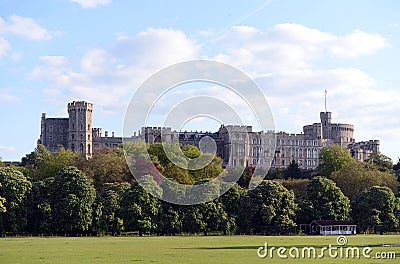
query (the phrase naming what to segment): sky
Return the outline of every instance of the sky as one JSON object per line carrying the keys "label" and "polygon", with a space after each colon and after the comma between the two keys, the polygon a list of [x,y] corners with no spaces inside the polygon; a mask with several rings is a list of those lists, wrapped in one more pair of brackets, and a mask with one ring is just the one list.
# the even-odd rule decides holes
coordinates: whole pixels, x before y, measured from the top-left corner
{"label": "sky", "polygon": [[[354,124],[355,128],[354,138],[358,141],[380,139],[382,153],[397,161],[400,156],[400,102],[400,81],[398,72],[400,59],[400,1],[353,0],[323,1],[302,0],[238,1],[155,1],[101,0],[0,0],[0,111],[1,115],[0,156],[3,161],[18,160],[35,149],[40,133],[40,118],[43,111],[50,117],[67,117],[66,104],[74,100],[85,100],[94,104],[93,125],[121,136],[126,108],[137,88],[148,78],[160,70],[176,63],[199,59],[213,60],[231,65],[242,71],[255,81],[265,95],[274,118],[275,130],[296,133],[302,132],[303,125],[319,122],[319,112],[324,111],[324,96],[327,89],[327,109],[332,112],[334,122]],[[240,110],[240,98],[230,96],[223,87],[200,84],[184,85],[171,91],[154,111],[155,116],[161,116],[175,106],[170,102],[178,102],[195,95],[208,94]],[[203,116],[184,124],[185,129],[216,131],[220,124],[214,120],[205,120]]]}

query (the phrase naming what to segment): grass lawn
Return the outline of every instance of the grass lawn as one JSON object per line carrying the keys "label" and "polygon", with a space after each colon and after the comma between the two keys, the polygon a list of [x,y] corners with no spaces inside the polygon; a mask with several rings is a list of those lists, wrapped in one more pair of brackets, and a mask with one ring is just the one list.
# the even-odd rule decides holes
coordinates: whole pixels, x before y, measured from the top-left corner
{"label": "grass lawn", "polygon": [[392,247],[377,246],[377,244],[400,244],[400,235],[359,235],[355,236],[347,236],[348,242],[347,246],[358,246],[362,250],[363,245],[373,245],[372,250],[369,254],[374,257],[376,252],[396,252],[396,259],[365,259],[361,255],[360,259],[330,258],[327,251],[322,259],[293,259],[289,255],[288,259],[281,259],[277,256],[275,251],[272,260],[268,255],[265,259],[257,257],[257,249],[267,242],[269,248],[283,246],[288,249],[294,246],[301,248],[315,246],[318,255],[323,246],[337,246],[336,236],[225,236],[157,237],[81,237],[77,238],[51,237],[0,238],[0,263],[129,263],[251,263],[363,263],[399,263],[400,257],[400,246]]}

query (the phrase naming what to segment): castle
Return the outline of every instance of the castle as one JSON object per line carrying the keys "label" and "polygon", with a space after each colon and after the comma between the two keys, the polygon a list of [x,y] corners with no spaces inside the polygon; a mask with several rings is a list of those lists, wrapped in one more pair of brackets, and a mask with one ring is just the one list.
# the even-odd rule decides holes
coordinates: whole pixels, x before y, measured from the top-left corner
{"label": "castle", "polygon": [[[114,148],[120,145],[124,141],[135,141],[142,140],[151,144],[158,142],[177,143],[184,145],[191,144],[197,146],[204,152],[213,152],[223,159],[223,166],[256,166],[267,167],[271,164],[271,168],[286,168],[293,160],[303,169],[315,169],[319,163],[319,153],[323,147],[336,144],[348,149],[357,160],[362,161],[366,160],[371,153],[379,153],[380,140],[357,142],[353,139],[354,126],[349,124],[332,123],[332,113],[327,111],[319,113],[321,122],[303,126],[303,133],[298,134],[270,131],[253,131],[251,126],[222,125],[217,132],[199,132],[177,131],[167,127],[142,127],[138,134],[128,138],[116,137],[113,131],[111,135],[106,131],[102,135],[102,128],[92,128],[92,122],[93,104],[83,101],[74,101],[68,104],[68,118],[47,118],[44,112],[41,118],[41,134],[37,144],[42,144],[50,151],[57,151],[62,148],[78,151],[89,158],[100,149],[105,147]],[[211,144],[201,144],[211,137],[215,143]]]}

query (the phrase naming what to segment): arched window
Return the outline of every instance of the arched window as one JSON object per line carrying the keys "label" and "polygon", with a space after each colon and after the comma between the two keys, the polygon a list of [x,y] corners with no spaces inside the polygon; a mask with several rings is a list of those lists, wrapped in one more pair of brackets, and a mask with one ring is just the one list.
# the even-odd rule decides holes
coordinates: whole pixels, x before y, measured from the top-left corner
{"label": "arched window", "polygon": [[90,133],[88,136],[88,141],[92,140],[90,138]]}
{"label": "arched window", "polygon": [[71,150],[74,151],[75,151],[75,145],[73,144],[71,144]]}
{"label": "arched window", "polygon": [[83,140],[83,134],[80,134],[80,140]]}
{"label": "arched window", "polygon": [[83,131],[83,123],[81,123],[80,126],[80,130]]}
{"label": "arched window", "polygon": [[307,158],[311,158],[311,149],[307,149]]}
{"label": "arched window", "polygon": [[72,141],[73,140],[75,139],[74,134],[71,135],[71,136]]}
{"label": "arched window", "polygon": [[313,151],[313,158],[318,158],[318,152],[316,148],[314,148]]}
{"label": "arched window", "polygon": [[298,151],[298,157],[300,158],[304,157],[303,156],[302,148],[299,148]]}
{"label": "arched window", "polygon": [[80,147],[80,151],[83,155],[84,153],[84,146],[81,142]]}
{"label": "arched window", "polygon": [[91,149],[90,151],[91,147],[90,149],[91,145],[89,143],[87,146],[88,150],[88,154],[91,155]]}

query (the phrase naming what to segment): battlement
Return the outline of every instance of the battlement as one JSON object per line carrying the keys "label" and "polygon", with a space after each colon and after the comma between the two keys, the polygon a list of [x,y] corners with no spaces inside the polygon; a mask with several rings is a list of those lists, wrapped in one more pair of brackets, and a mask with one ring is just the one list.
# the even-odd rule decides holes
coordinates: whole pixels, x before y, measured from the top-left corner
{"label": "battlement", "polygon": [[74,101],[70,103],[68,103],[68,112],[70,112],[70,110],[74,110],[78,109],[78,110],[82,109],[93,110],[93,104],[85,101]]}

